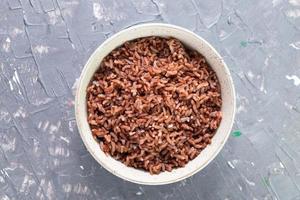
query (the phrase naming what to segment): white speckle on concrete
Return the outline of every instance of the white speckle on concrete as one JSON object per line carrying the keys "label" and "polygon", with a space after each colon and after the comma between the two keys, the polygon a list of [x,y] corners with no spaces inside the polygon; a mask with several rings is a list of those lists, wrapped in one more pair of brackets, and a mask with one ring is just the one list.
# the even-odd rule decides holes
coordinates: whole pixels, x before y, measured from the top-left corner
{"label": "white speckle on concrete", "polygon": [[50,161],[54,163],[52,164],[56,167],[60,165],[60,160],[56,158],[55,158],[52,160]]}
{"label": "white speckle on concrete", "polygon": [[11,166],[13,167],[7,167],[2,170],[3,174],[8,177],[10,177],[7,172],[7,170],[8,170],[12,171],[16,169],[16,166]]}
{"label": "white speckle on concrete", "polygon": [[293,105],[289,104],[288,102],[284,102],[284,104],[288,109],[292,110],[293,109]]}
{"label": "white speckle on concrete", "polygon": [[60,15],[60,11],[58,9],[53,11],[48,12],[49,19],[49,23],[52,25],[55,25],[59,20]]}
{"label": "white speckle on concrete", "polygon": [[48,199],[55,199],[55,195],[52,183],[49,181],[47,185],[45,186],[46,188],[46,195]]}
{"label": "white speckle on concrete", "polygon": [[20,117],[25,118],[26,117],[26,113],[23,107],[21,107],[23,106],[19,107],[17,111],[13,114],[13,117],[16,118]]}
{"label": "white speckle on concrete", "polygon": [[42,127],[43,132],[44,130],[45,132],[48,127],[50,122],[48,121],[47,120],[44,124],[43,129]]}
{"label": "white speckle on concrete", "polygon": [[241,185],[238,185],[239,190],[242,191],[243,189]]}
{"label": "white speckle on concrete", "polygon": [[1,198],[1,200],[12,200],[5,194],[4,194],[0,196]]}
{"label": "white speckle on concrete", "polygon": [[237,99],[239,103],[239,105],[237,107],[236,113],[238,114],[242,112],[246,112],[247,110],[246,111],[246,106],[249,105],[249,100],[246,98],[248,97],[237,95]]}
{"label": "white speckle on concrete", "polygon": [[76,94],[76,91],[79,85],[79,78],[77,78],[74,83],[71,89],[72,89],[72,93],[75,97]]}
{"label": "white speckle on concrete", "polygon": [[42,124],[41,120],[38,124],[38,129],[40,129]]}
{"label": "white speckle on concrete", "polygon": [[17,70],[16,71],[15,69],[14,74],[12,78],[15,83],[20,84],[21,84],[20,81],[20,80]]}
{"label": "white speckle on concrete", "polygon": [[47,54],[49,51],[49,47],[47,46],[42,45],[38,45],[33,48],[33,52],[39,54]]}
{"label": "white speckle on concrete", "polygon": [[300,9],[292,9],[294,10],[289,10],[286,12],[286,16],[292,18],[296,18],[300,17]]}
{"label": "white speckle on concrete", "polygon": [[300,78],[295,75],[290,75],[292,76],[286,75],[286,78],[289,80],[293,80],[295,86],[299,86],[300,84]]}
{"label": "white speckle on concrete", "polygon": [[0,183],[5,183],[5,181],[3,177],[4,176],[0,176]]}
{"label": "white speckle on concrete", "polygon": [[60,139],[64,141],[69,144],[70,142],[68,138],[61,136],[60,135]]}
{"label": "white speckle on concrete", "polygon": [[11,118],[9,113],[4,111],[0,111],[0,121],[5,120],[3,121],[8,122],[12,119]]}
{"label": "white speckle on concrete", "polygon": [[244,106],[243,105],[240,105],[237,107],[237,111],[235,112],[239,113],[247,111],[246,110]]}
{"label": "white speckle on concrete", "polygon": [[227,34],[227,32],[223,30],[220,30],[219,37],[221,41],[227,38],[229,34]]}
{"label": "white speckle on concrete", "polygon": [[259,90],[265,94],[267,94],[267,92],[264,86],[265,85],[264,81],[265,83],[264,78],[263,76],[262,79],[261,84]]}
{"label": "white speckle on concrete", "polygon": [[52,100],[51,98],[45,98],[41,99],[36,99],[35,102],[32,103],[37,106],[44,104],[46,104]]}
{"label": "white speckle on concrete", "polygon": [[227,161],[228,166],[233,169],[235,169],[235,166],[230,162],[232,161]]}
{"label": "white speckle on concrete", "polygon": [[56,125],[52,124],[50,125],[49,130],[50,135],[51,134],[56,133],[59,129],[61,125],[61,123],[59,120]]}
{"label": "white speckle on concrete", "polygon": [[256,121],[261,122],[265,121],[264,120],[263,118],[260,118]]}
{"label": "white speckle on concrete", "polygon": [[[42,186],[38,187],[38,189],[36,193],[37,198],[41,199],[46,197],[44,197],[44,196],[42,187],[40,187]],[[44,181],[43,178],[42,181]],[[41,183],[42,185],[42,182]]]}
{"label": "white speckle on concrete", "polygon": [[289,0],[289,3],[294,6],[300,6],[300,0]]}
{"label": "white speckle on concrete", "polygon": [[12,36],[14,37],[20,34],[24,33],[24,31],[20,29],[15,27],[12,32]]}
{"label": "white speckle on concrete", "polygon": [[250,79],[253,79],[254,77],[254,75],[252,71],[248,71],[248,73],[247,74]]}
{"label": "white speckle on concrete", "polygon": [[74,184],[73,191],[74,193],[83,195],[90,194],[91,191],[90,190],[86,185],[81,185],[83,184],[79,183],[75,185]]}
{"label": "white speckle on concrete", "polygon": [[247,178],[243,176],[246,183],[251,186],[255,186],[256,184],[252,181],[248,180]]}
{"label": "white speckle on concrete", "polygon": [[9,52],[11,44],[11,40],[8,36],[5,41],[2,46],[2,47],[5,52]]}
{"label": "white speckle on concrete", "polygon": [[136,192],[137,197],[138,196],[141,196],[143,193],[140,191]]}
{"label": "white speckle on concrete", "polygon": [[63,184],[62,187],[64,192],[67,193],[71,192],[72,188],[72,185],[67,183],[68,184]]}
{"label": "white speckle on concrete", "polygon": [[94,17],[98,20],[104,19],[103,18],[103,9],[99,3],[93,3],[93,11]]}
{"label": "white speckle on concrete", "polygon": [[98,20],[103,20],[107,22],[112,21],[119,21],[128,17],[129,17],[118,9],[119,5],[117,3],[113,3],[113,6],[111,7],[105,7],[103,6],[99,3],[93,3],[93,13],[94,17]]}
{"label": "white speckle on concrete", "polygon": [[265,59],[264,61],[264,65],[267,66],[269,65],[270,57],[271,59],[272,55],[268,55]]}
{"label": "white speckle on concrete", "polygon": [[13,85],[11,81],[11,80],[8,81],[10,89],[12,92],[14,89]]}
{"label": "white speckle on concrete", "polygon": [[279,164],[281,168],[285,168],[282,162],[279,162]]}
{"label": "white speckle on concrete", "polygon": [[25,174],[23,181],[21,185],[20,192],[23,193],[28,194],[30,191],[30,186],[34,184],[35,182],[30,176],[26,175]]}
{"label": "white speckle on concrete", "polygon": [[158,7],[161,7],[162,8],[166,6],[163,2],[160,1],[156,3],[160,6]]}
{"label": "white speckle on concrete", "polygon": [[4,137],[0,143],[0,146],[3,150],[5,152],[11,151],[11,152],[15,151],[16,145],[16,138],[11,139],[7,137]]}
{"label": "white speckle on concrete", "polygon": [[300,50],[300,41],[296,41],[298,42],[295,42],[288,45],[295,49],[298,50]]}
{"label": "white speckle on concrete", "polygon": [[49,150],[49,154],[53,156],[69,157],[70,154],[69,149],[64,148],[59,146],[51,147],[51,146],[47,149]]}
{"label": "white speckle on concrete", "polygon": [[73,121],[69,121],[68,126],[69,130],[72,132],[74,131],[74,128],[73,128],[75,125],[74,126],[75,122]]}
{"label": "white speckle on concrete", "polygon": [[144,189],[140,186],[138,187],[139,189],[140,190],[136,192],[136,195],[139,196],[143,195],[145,193]]}
{"label": "white speckle on concrete", "polygon": [[84,168],[81,164],[80,167],[83,171],[84,169]]}
{"label": "white speckle on concrete", "polygon": [[39,141],[35,139],[33,139],[33,151],[36,153],[40,152],[39,151]]}

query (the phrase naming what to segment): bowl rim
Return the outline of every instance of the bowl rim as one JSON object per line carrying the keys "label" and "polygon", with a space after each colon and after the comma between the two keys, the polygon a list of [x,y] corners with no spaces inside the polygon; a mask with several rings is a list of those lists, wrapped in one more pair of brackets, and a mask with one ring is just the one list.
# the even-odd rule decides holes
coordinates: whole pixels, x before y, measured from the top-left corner
{"label": "bowl rim", "polygon": [[[102,44],[97,47],[89,57],[80,75],[76,90],[75,101],[75,116],[78,129],[81,138],[85,146],[88,151],[92,156],[101,166],[114,175],[124,180],[129,181],[133,183],[147,185],[162,185],[174,183],[185,179],[191,176],[205,168],[220,152],[223,148],[230,135],[233,126],[236,110],[236,94],[234,85],[231,74],[227,65],[221,56],[211,44],[197,34],[185,28],[175,25],[164,23],[143,23],[131,26],[130,26],[116,33],[105,40]],[[85,139],[83,130],[82,126],[83,126],[79,111],[79,106],[83,106],[79,104],[80,92],[83,86],[83,78],[90,64],[93,60],[98,51],[104,47],[113,40],[119,36],[129,31],[134,29],[138,29],[142,27],[148,27],[161,27],[174,29],[178,29],[192,35],[203,42],[204,45],[208,46],[215,55],[219,58],[221,62],[225,72],[228,76],[228,80],[230,84],[230,91],[232,98],[232,112],[230,117],[229,115],[230,122],[228,132],[221,143],[211,156],[199,167],[183,176],[172,180],[166,181],[149,182],[131,179],[116,171],[112,169],[107,165],[96,155],[86,139]]]}

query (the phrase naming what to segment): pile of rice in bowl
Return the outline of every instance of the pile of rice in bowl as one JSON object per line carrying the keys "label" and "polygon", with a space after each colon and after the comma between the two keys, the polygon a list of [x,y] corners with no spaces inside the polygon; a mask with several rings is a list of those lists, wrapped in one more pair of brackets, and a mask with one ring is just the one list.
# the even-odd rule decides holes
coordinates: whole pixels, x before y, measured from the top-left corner
{"label": "pile of rice in bowl", "polygon": [[202,55],[195,51],[187,48],[178,40],[173,38],[147,37],[127,42],[113,51],[104,58],[98,70],[94,75],[87,89],[87,102],[88,120],[93,136],[99,143],[102,151],[128,166],[148,171],[152,174],[157,174],[164,171],[170,171],[175,168],[184,167],[188,162],[196,157],[211,141],[222,119],[221,108],[222,104],[220,84],[216,75]]}

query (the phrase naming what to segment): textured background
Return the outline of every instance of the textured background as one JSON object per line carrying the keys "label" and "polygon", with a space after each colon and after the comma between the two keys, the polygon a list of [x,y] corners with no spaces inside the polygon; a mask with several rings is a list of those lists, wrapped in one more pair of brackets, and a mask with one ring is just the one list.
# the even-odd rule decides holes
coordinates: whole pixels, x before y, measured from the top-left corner
{"label": "textured background", "polygon": [[[113,199],[117,200],[130,199],[207,199],[216,200],[267,199],[300,200],[300,39],[300,0],[178,0],[121,0],[0,0],[0,199]],[[237,93],[237,115],[232,135],[222,151],[210,165],[193,177],[175,184],[151,187],[132,184],[115,177],[104,170],[87,152],[79,136],[74,117],[74,91],[76,83],[85,62],[94,49],[108,37],[122,29],[143,22],[164,22],[183,26],[195,32],[209,41],[223,56],[232,73]]]}

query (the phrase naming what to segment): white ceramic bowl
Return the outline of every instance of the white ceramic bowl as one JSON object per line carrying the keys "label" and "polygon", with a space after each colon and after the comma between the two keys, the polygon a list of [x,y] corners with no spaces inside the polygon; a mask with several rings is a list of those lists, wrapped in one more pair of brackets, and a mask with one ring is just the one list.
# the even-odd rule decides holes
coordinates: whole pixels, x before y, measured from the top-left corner
{"label": "white ceramic bowl", "polygon": [[[205,167],[213,160],[223,147],[230,134],[234,119],[235,109],[235,93],[232,79],[229,70],[221,57],[213,47],[209,43],[199,36],[189,30],[173,25],[156,23],[138,25],[131,27],[119,32],[108,39],[96,49],[87,62],[82,72],[77,90],[75,106],[76,112],[76,119],[81,137],[86,147],[91,154],[106,170],[119,177],[128,181],[140,184],[151,185],[159,185],[173,183],[184,179],[191,176]],[[222,98],[223,102],[222,106],[223,118],[219,127],[212,141],[211,145],[207,146],[196,158],[188,163],[185,167],[176,169],[170,172],[163,172],[158,175],[151,175],[147,172],[129,167],[109,156],[105,155],[93,137],[87,120],[86,97],[86,89],[93,75],[98,68],[102,59],[114,49],[127,41],[146,36],[152,36],[173,37],[178,39],[183,42],[186,46],[196,50],[204,56],[216,73],[221,85]]]}

